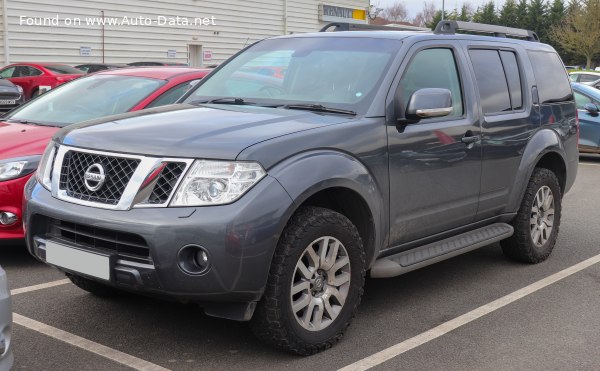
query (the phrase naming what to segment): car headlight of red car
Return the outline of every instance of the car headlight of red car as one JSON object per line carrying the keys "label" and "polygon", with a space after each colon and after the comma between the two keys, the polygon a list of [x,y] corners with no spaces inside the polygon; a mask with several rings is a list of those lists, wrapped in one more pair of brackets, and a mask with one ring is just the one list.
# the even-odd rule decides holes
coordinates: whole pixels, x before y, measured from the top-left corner
{"label": "car headlight of red car", "polygon": [[0,181],[5,181],[15,179],[26,175],[31,173],[37,169],[41,156],[27,156],[29,157],[14,158],[2,160],[0,162]]}

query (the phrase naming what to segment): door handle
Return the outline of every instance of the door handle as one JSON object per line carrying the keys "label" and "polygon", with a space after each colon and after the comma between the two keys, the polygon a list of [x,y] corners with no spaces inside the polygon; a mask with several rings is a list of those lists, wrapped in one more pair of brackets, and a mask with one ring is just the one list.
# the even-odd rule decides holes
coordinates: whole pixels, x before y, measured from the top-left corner
{"label": "door handle", "polygon": [[477,142],[480,140],[480,136],[476,135],[474,135],[470,132],[467,132],[461,139],[461,141],[465,144],[472,144]]}

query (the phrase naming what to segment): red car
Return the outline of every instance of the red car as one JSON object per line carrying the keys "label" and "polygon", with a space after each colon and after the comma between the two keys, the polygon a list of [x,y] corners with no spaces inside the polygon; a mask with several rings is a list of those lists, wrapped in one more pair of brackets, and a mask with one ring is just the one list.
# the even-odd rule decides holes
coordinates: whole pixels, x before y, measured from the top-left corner
{"label": "red car", "polygon": [[25,100],[31,99],[43,92],[54,88],[59,85],[82,76],[84,72],[73,67],[64,64],[48,63],[16,63],[7,66],[0,70],[0,76],[23,88]]}
{"label": "red car", "polygon": [[0,120],[0,239],[21,239],[24,235],[21,218],[22,195],[25,184],[36,169],[41,156],[53,135],[62,127],[79,122],[116,114],[174,103],[210,71],[192,68],[170,67],[153,67],[151,68],[127,68],[100,72],[86,76],[61,86],[10,112]]}

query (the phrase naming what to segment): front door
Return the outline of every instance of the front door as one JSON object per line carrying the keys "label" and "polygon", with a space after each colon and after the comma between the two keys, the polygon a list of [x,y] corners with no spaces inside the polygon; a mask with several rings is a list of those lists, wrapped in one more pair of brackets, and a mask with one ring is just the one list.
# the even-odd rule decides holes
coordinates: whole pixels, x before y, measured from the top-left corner
{"label": "front door", "polygon": [[576,91],[574,91],[580,125],[580,134],[579,145],[587,150],[597,151],[600,150],[600,115],[596,113],[591,113],[584,108],[585,104],[591,103],[600,107],[600,102],[596,101],[592,97]]}
{"label": "front door", "polygon": [[[390,192],[390,243],[391,247],[453,229],[473,222],[477,211],[480,188],[482,150],[478,140],[480,129],[476,114],[472,113],[473,91],[470,83],[466,90],[463,81],[468,81],[463,54],[452,44],[444,45],[424,43],[417,43],[409,52],[402,67],[403,71],[394,99],[397,124],[388,125]],[[422,88],[441,88],[451,90],[453,109],[447,117],[422,119],[418,123],[402,124],[402,118],[412,94]]]}

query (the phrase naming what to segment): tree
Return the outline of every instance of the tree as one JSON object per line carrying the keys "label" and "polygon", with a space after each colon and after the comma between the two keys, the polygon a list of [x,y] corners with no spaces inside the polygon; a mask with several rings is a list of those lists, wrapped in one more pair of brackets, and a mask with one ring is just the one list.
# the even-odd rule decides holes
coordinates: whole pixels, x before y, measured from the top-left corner
{"label": "tree", "polygon": [[498,18],[495,10],[495,6],[493,1],[489,1],[489,2],[485,4],[481,7],[477,9],[477,10],[473,16],[473,22],[479,23],[492,24],[498,24]]}
{"label": "tree", "polygon": [[[547,24],[550,26],[560,25],[564,22],[566,14],[566,8],[563,0],[554,0],[550,6],[548,11]],[[562,47],[550,34],[548,34],[549,40],[553,45],[557,51],[563,58],[563,60],[566,58],[568,53]]]}
{"label": "tree", "polygon": [[562,24],[551,28],[550,35],[557,42],[566,50],[575,54],[586,57],[586,69],[590,68],[594,57],[600,53],[600,0],[584,0],[581,7],[574,8]]}
{"label": "tree", "polygon": [[429,3],[430,2],[425,2],[421,11],[414,18],[412,23],[417,26],[425,27],[429,24],[431,24],[433,19],[437,12],[437,10],[433,2]]}
{"label": "tree", "polygon": [[498,20],[500,25],[510,27],[518,27],[518,10],[517,3],[513,0],[507,0],[504,4],[499,13],[499,18]]}
{"label": "tree", "polygon": [[536,32],[542,41],[547,42],[547,23],[546,19],[547,11],[547,7],[543,0],[531,0],[528,7],[527,12],[526,23],[525,28]]}
{"label": "tree", "polygon": [[517,6],[516,23],[516,27],[519,28],[527,28],[527,23],[528,7],[527,0],[519,0]]}
{"label": "tree", "polygon": [[405,4],[401,1],[397,1],[389,6],[383,9],[381,16],[387,20],[393,22],[406,22],[408,19],[408,12]]}
{"label": "tree", "polygon": [[459,15],[458,13],[457,20],[462,21],[471,21],[474,13],[473,7],[470,3],[466,2],[462,4],[461,10]]}

